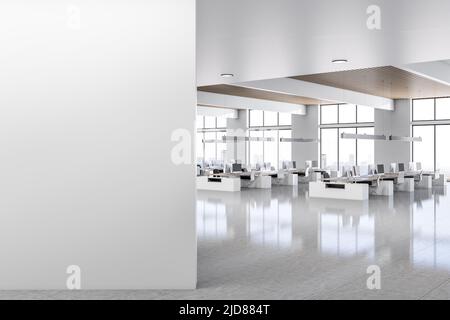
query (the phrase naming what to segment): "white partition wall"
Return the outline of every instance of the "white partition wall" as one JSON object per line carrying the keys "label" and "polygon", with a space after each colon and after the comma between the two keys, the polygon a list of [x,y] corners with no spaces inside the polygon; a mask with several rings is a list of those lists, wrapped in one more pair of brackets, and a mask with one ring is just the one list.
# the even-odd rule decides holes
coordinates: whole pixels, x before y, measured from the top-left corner
{"label": "white partition wall", "polygon": [[[411,129],[410,125],[411,113],[410,100],[406,99],[402,99],[398,100],[395,100],[395,111],[375,110],[375,134],[379,135],[408,137],[411,136]],[[391,163],[409,163],[411,158],[411,143],[402,141],[385,141],[375,140],[375,164],[384,164],[388,169]]]}
{"label": "white partition wall", "polygon": [[[81,289],[121,289],[194,288],[196,283],[195,192],[195,173],[190,147],[193,143],[196,98],[195,69],[195,0],[106,1],[75,0],[21,1],[5,0],[0,3],[0,37],[2,44],[0,61],[0,289],[66,289],[67,267],[73,265],[80,267]],[[186,161],[180,164],[172,161],[171,150],[182,140],[186,146],[179,155]]]}

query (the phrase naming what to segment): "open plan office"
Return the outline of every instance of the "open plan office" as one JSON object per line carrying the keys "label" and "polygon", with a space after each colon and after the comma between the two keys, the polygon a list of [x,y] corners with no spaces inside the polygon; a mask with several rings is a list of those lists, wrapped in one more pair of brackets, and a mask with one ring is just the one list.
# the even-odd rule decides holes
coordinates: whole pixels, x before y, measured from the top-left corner
{"label": "open plan office", "polygon": [[450,299],[450,69],[450,0],[177,0],[116,1],[1,0],[0,11],[0,298],[12,298],[253,300],[358,299]]}

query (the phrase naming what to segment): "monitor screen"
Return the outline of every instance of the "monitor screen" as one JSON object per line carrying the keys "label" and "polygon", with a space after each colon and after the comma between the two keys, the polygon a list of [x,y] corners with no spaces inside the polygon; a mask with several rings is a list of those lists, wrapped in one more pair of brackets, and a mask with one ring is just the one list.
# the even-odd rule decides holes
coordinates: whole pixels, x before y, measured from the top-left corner
{"label": "monitor screen", "polygon": [[240,164],[232,164],[232,172],[241,172],[242,170],[242,165]]}
{"label": "monitor screen", "polygon": [[399,163],[398,166],[398,171],[400,172],[404,172],[405,171],[405,167],[404,163]]}
{"label": "monitor screen", "polygon": [[384,164],[383,166],[382,164],[380,165],[381,164],[377,165],[377,170],[378,174],[384,174],[385,172]]}
{"label": "monitor screen", "polygon": [[295,169],[296,169],[296,161],[292,161],[292,168]]}

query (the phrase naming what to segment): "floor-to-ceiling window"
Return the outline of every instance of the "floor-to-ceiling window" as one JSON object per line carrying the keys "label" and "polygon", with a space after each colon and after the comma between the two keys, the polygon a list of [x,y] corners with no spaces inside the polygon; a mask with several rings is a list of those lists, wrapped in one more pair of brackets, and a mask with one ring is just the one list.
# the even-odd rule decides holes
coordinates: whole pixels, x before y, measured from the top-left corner
{"label": "floor-to-ceiling window", "polygon": [[342,133],[374,135],[374,109],[371,107],[348,104],[333,104],[331,105],[320,105],[320,153],[321,165],[324,169],[335,170],[340,170],[344,167],[356,165],[363,166],[367,166],[374,163],[374,142],[370,140],[341,139]]}
{"label": "floor-to-ceiling window", "polygon": [[414,99],[412,103],[412,131],[414,136],[422,138],[422,142],[413,142],[412,157],[414,162],[421,162],[423,170],[437,170],[450,175],[450,151],[448,147],[448,139],[450,135],[450,97],[438,98]]}
{"label": "floor-to-ceiling window", "polygon": [[[291,138],[292,126],[292,115],[289,113],[280,113],[271,111],[251,110],[249,112],[249,138],[265,138],[264,141],[249,141],[247,150],[248,154],[248,163],[253,166],[256,166],[257,164],[270,163],[272,167],[278,169],[283,161],[292,161],[291,142],[280,142],[280,138]],[[266,141],[265,139],[271,139]]]}
{"label": "floor-to-ceiling window", "polygon": [[217,117],[197,115],[196,122],[197,131],[196,135],[196,153],[197,161],[216,162],[220,162],[224,160],[226,149],[226,143],[222,140],[226,133],[226,117]]}

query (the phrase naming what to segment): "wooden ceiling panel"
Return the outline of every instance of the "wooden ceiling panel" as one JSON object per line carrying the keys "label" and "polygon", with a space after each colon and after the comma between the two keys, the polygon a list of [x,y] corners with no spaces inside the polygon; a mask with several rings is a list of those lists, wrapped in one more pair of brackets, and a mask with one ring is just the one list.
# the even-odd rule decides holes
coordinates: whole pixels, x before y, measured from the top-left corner
{"label": "wooden ceiling panel", "polygon": [[248,88],[232,85],[220,84],[222,85],[214,85],[210,86],[198,87],[199,92],[200,91],[221,94],[236,96],[259,99],[273,101],[295,104],[304,105],[309,105],[329,103],[328,101],[317,100],[317,99],[286,94],[275,92]]}
{"label": "wooden ceiling panel", "polygon": [[450,96],[450,86],[422,77],[413,73],[390,66],[371,68],[334,72],[291,77],[294,79],[305,81],[328,86],[349,90],[393,99],[420,98],[443,96]]}

